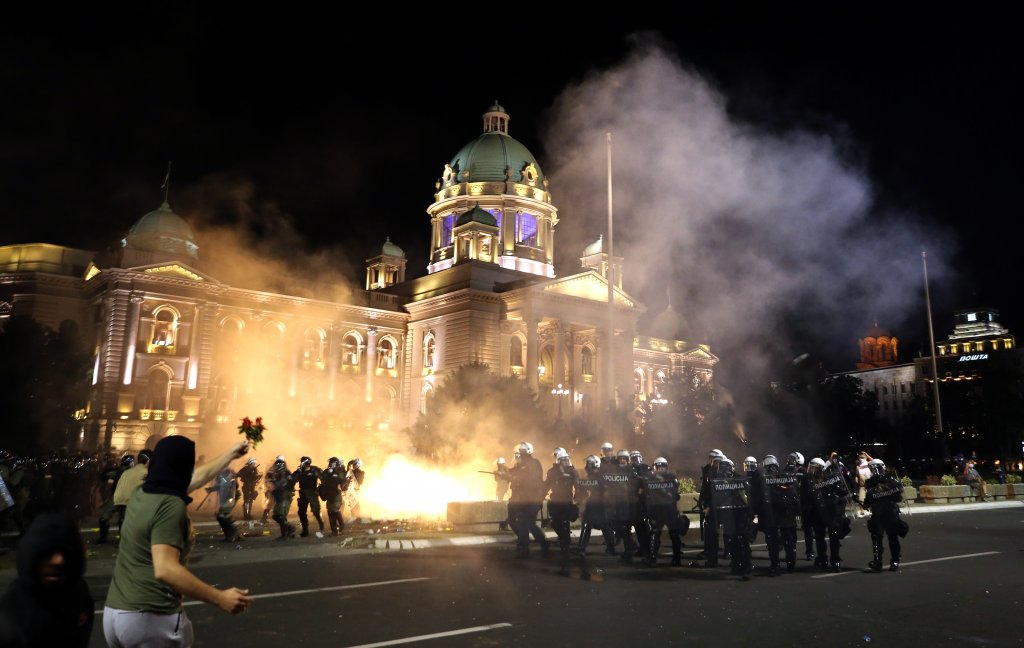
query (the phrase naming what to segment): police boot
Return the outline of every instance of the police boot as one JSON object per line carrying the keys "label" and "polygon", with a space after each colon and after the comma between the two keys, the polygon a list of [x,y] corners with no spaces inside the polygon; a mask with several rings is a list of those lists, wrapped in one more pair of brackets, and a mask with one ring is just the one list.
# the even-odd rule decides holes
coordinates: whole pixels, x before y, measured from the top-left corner
{"label": "police boot", "polygon": [[582,528],[578,544],[579,552],[581,556],[585,556],[592,531],[590,525],[586,525]]}
{"label": "police boot", "polygon": [[249,521],[252,519],[251,514],[252,502],[243,502],[243,518],[245,521]]}
{"label": "police boot", "polygon": [[278,541],[282,541],[287,539],[289,535],[288,530],[284,521],[278,515],[273,516],[273,520],[278,523],[280,531],[280,535],[277,539]]}
{"label": "police boot", "polygon": [[652,567],[656,566],[659,547],[656,538],[652,535],[649,542],[646,553],[642,554],[642,555],[638,553],[638,557],[641,557],[648,566]]}
{"label": "police boot", "polygon": [[881,538],[872,537],[872,550],[873,558],[868,565],[870,569],[877,572],[882,570],[883,555],[884,553],[882,545]]}
{"label": "police boot", "polygon": [[109,523],[102,519],[99,522],[99,535],[97,540],[97,544],[104,544],[107,542],[107,538],[109,531]]}

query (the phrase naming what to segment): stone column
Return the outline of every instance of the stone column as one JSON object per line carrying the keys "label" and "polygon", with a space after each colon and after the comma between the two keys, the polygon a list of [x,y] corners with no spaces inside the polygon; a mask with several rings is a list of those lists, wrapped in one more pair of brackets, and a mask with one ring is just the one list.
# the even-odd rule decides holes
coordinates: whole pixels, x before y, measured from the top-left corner
{"label": "stone column", "polygon": [[202,308],[201,304],[196,304],[194,308],[193,319],[190,334],[187,382],[187,391],[193,391],[196,389],[198,377],[199,363],[201,318]]}
{"label": "stone column", "polygon": [[555,349],[553,367],[553,384],[556,386],[561,383],[566,386],[564,358],[564,351],[565,347],[564,340],[564,336],[565,330],[560,320],[556,320],[553,324],[554,328],[554,334],[553,339]]}
{"label": "stone column", "polygon": [[376,343],[378,332],[376,327],[372,326],[368,328],[367,335],[366,360],[366,392],[365,396],[366,402],[373,402],[373,397],[374,377],[376,372],[377,364],[377,350]]}
{"label": "stone column", "polygon": [[527,329],[527,355],[526,360],[527,384],[532,391],[537,392],[539,387],[538,366],[539,353],[538,324],[537,320],[531,316],[526,319]]}
{"label": "stone column", "polygon": [[328,354],[328,360],[327,365],[329,374],[328,381],[328,394],[329,400],[335,400],[336,396],[336,378],[338,367],[338,342],[337,338],[339,328],[337,323],[332,322],[329,327]]}
{"label": "stone column", "polygon": [[133,293],[130,297],[130,309],[127,328],[127,340],[123,365],[124,370],[122,383],[129,386],[133,381],[134,363],[137,343],[141,304],[145,299],[141,296]]}

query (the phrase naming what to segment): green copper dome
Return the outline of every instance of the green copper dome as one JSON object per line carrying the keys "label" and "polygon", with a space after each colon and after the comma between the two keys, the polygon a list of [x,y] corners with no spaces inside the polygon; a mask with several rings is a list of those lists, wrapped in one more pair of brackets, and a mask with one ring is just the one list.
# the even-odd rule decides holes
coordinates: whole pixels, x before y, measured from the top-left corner
{"label": "green copper dome", "polygon": [[389,237],[386,237],[386,240],[381,249],[381,255],[405,258],[405,253],[401,248],[391,242]]}
{"label": "green copper dome", "polygon": [[126,237],[122,241],[122,246],[137,250],[187,256],[193,259],[198,259],[198,249],[193,232],[189,226],[181,217],[174,213],[168,203],[164,202],[159,208],[144,215],[130,230]]}
{"label": "green copper dome", "polygon": [[455,182],[504,182],[508,180],[521,183],[533,183],[537,186],[543,186],[543,174],[533,154],[521,143],[508,134],[509,115],[496,100],[484,116],[484,132],[474,140],[467,144],[452,157],[449,167],[456,175],[451,179]]}
{"label": "green copper dome", "polygon": [[598,254],[603,252],[603,235],[600,235],[597,240],[586,247],[583,252],[583,257],[589,256],[594,254]]}

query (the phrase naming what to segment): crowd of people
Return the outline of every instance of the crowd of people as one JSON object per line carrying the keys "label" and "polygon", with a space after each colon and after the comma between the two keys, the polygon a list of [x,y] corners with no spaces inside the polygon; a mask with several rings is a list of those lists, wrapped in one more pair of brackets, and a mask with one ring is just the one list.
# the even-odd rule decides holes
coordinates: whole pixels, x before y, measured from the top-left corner
{"label": "crowd of people", "polygon": [[[78,523],[96,518],[98,530],[97,544],[107,544],[111,527],[122,525],[130,496],[145,480],[153,450],[144,449],[135,454],[125,454],[119,457],[113,453],[79,454],[55,453],[42,457],[16,457],[0,451],[0,529],[23,535],[32,520],[43,514],[62,512]],[[346,462],[331,456],[325,470],[313,465],[309,457],[302,457],[296,470],[289,470],[284,457],[280,455],[266,473],[261,471],[256,459],[251,457],[237,472],[227,466],[205,490],[214,499],[215,518],[222,528],[226,540],[235,541],[244,535],[233,519],[233,512],[240,501],[244,521],[265,525],[272,519],[281,526],[281,540],[295,536],[296,529],[287,520],[298,485],[298,514],[303,536],[309,535],[307,512],[311,511],[320,528],[320,535],[324,530],[320,501],[324,501],[332,535],[338,535],[344,528],[345,520],[358,515],[358,491],[365,477],[362,460],[356,458]],[[262,515],[253,514],[261,496],[264,503]],[[205,498],[194,510],[201,511]]]}
{"label": "crowd of people", "polygon": [[[789,453],[781,463],[775,455],[745,458],[740,468],[721,451],[713,448],[703,469],[697,502],[705,568],[717,568],[721,557],[729,557],[730,572],[748,580],[752,572],[751,543],[760,531],[769,553],[769,577],[795,570],[798,527],[803,531],[806,558],[822,570],[842,571],[841,542],[851,530],[851,514],[866,517],[872,544],[871,570],[882,571],[886,539],[890,553],[889,570],[898,571],[901,558],[901,542],[909,527],[899,514],[903,498],[903,482],[881,460],[859,452],[857,469],[849,470],[836,453],[807,462],[800,452]],[[565,448],[555,448],[553,464],[545,472],[528,441],[516,445],[511,467],[500,458],[495,464],[496,498],[501,501],[510,488],[507,525],[516,536],[518,557],[530,557],[531,536],[545,554],[551,548],[537,520],[546,500],[549,523],[555,531],[565,570],[572,550],[570,524],[579,520],[580,531],[575,551],[585,557],[594,529],[601,531],[606,555],[617,555],[625,564],[637,557],[652,566],[657,564],[662,533],[666,529],[672,545],[671,566],[682,566],[682,542],[691,522],[678,508],[681,484],[664,457],[658,457],[649,466],[640,451],[616,450],[610,442],[602,445],[600,453],[587,456],[583,472],[578,472]]]}

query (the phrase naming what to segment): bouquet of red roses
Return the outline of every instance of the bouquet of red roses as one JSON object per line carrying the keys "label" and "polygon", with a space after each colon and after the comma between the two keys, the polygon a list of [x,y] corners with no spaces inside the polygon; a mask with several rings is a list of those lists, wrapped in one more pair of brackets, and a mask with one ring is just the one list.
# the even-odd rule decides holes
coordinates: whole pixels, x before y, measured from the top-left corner
{"label": "bouquet of red roses", "polygon": [[262,417],[255,417],[255,423],[246,416],[238,428],[240,434],[245,434],[246,438],[252,443],[254,449],[258,443],[263,442],[263,432],[267,429],[262,422]]}

